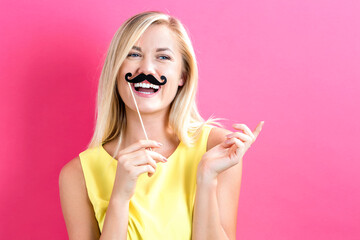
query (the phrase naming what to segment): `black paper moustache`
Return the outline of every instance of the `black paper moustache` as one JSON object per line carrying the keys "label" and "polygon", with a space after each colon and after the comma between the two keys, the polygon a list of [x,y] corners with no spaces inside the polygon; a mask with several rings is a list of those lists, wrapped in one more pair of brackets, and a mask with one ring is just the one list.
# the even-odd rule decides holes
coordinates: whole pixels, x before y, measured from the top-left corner
{"label": "black paper moustache", "polygon": [[142,73],[135,77],[131,79],[128,78],[132,76],[132,74],[130,72],[125,75],[126,82],[127,81],[131,83],[137,83],[141,82],[145,80],[147,80],[151,83],[155,85],[164,85],[167,81],[166,77],[165,76],[161,76],[161,78],[163,81],[164,82],[159,82],[154,76],[150,74],[146,75],[147,74]]}

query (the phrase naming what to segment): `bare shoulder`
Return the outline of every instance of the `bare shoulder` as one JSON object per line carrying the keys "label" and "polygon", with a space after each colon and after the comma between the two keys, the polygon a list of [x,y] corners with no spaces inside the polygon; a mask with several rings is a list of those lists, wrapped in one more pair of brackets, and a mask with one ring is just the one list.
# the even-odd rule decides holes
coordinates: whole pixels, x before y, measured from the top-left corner
{"label": "bare shoulder", "polygon": [[85,195],[82,197],[87,197],[87,193],[85,180],[79,156],[78,156],[73,159],[64,165],[61,170],[59,176],[59,183],[60,197],[69,195],[71,193],[77,192],[80,194]]}
{"label": "bare shoulder", "polygon": [[224,141],[226,139],[226,135],[232,133],[231,131],[224,128],[222,128],[214,126],[210,131],[207,144],[207,151]]}
{"label": "bare shoulder", "polygon": [[88,197],[85,180],[83,173],[79,156],[66,163],[61,170],[59,176],[59,192],[62,210],[68,234],[70,239],[98,239],[100,235],[97,223],[92,205]]}
{"label": "bare shoulder", "polygon": [[81,182],[85,183],[84,177],[83,177],[81,164],[79,156],[76,157],[64,165],[61,170],[59,176],[59,186],[65,186],[63,185],[69,182],[74,183],[75,180],[80,181],[77,183],[81,183]]}

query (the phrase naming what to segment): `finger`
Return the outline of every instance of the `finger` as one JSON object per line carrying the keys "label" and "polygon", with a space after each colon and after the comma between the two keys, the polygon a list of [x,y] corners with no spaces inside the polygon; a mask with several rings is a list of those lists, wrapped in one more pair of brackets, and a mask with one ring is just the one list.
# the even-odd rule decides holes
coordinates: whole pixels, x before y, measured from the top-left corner
{"label": "finger", "polygon": [[138,141],[132,144],[123,150],[122,149],[121,154],[125,154],[139,150],[143,148],[159,147],[162,146],[161,143],[156,142],[158,141],[150,140],[138,140]]}
{"label": "finger", "polygon": [[255,140],[257,138],[261,131],[264,124],[264,121],[261,121],[257,126],[254,131],[253,133],[255,136]]}
{"label": "finger", "polygon": [[225,136],[229,139],[233,137],[235,137],[245,142],[248,142],[250,144],[253,142],[254,138],[250,136],[240,132],[236,132],[232,133]]}
{"label": "finger", "polygon": [[232,138],[234,142],[237,147],[242,149],[245,148],[245,143],[236,138]]}
{"label": "finger", "polygon": [[240,140],[236,138],[232,138],[228,140],[232,141],[231,142],[232,144],[231,148],[232,147],[235,145],[237,147],[234,149],[237,156],[238,154],[239,156],[245,152],[246,151],[246,147],[244,143]]}
{"label": "finger", "polygon": [[236,138],[234,138],[235,145],[237,146],[236,153],[240,155],[242,153],[240,152],[245,152],[246,148],[245,144],[243,142]]}
{"label": "finger", "polygon": [[156,165],[156,163],[161,162],[166,162],[166,160],[162,158],[162,155],[152,151],[144,149],[136,152],[132,154],[133,155],[128,157],[132,159],[131,161],[133,165],[137,165],[150,164],[150,160],[155,163],[152,165]]}
{"label": "finger", "polygon": [[135,166],[148,165],[146,164],[153,166],[154,169],[156,169],[157,165],[156,161],[152,159],[150,158],[152,157],[149,157],[145,158],[137,159],[131,162],[132,165]]}
{"label": "finger", "polygon": [[135,168],[134,173],[136,177],[137,175],[137,178],[140,174],[148,172],[147,173],[155,174],[153,173],[155,173],[155,169],[150,165],[141,165],[143,166],[139,166]]}
{"label": "finger", "polygon": [[167,162],[167,158],[166,158],[162,155],[159,153],[145,149],[144,149],[131,153],[127,154],[126,157],[134,159],[140,159],[145,157],[143,156],[149,156],[154,160],[157,162]]}
{"label": "finger", "polygon": [[235,144],[238,146],[236,147],[241,146],[245,147],[245,143],[244,143],[240,140],[235,137],[228,139],[223,143],[223,147],[228,148]]}
{"label": "finger", "polygon": [[161,154],[153,151],[146,150],[149,155],[155,160],[158,162],[160,162],[160,161],[165,163],[166,162],[169,160]]}
{"label": "finger", "polygon": [[[144,158],[134,160],[132,163],[135,167],[145,166],[147,165],[151,166],[154,170],[154,172],[156,172],[157,166],[156,161],[149,156],[147,156],[143,157]],[[148,176],[150,177],[154,174],[152,172],[148,172]]]}
{"label": "finger", "polygon": [[255,139],[256,138],[250,129],[244,124],[235,124],[234,123],[233,128],[242,130],[247,134]]}

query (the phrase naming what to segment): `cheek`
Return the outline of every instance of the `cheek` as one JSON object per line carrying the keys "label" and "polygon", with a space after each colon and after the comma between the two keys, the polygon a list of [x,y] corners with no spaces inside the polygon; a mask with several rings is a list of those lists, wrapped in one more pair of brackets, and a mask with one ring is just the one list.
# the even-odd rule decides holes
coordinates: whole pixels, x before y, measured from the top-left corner
{"label": "cheek", "polygon": [[173,99],[176,95],[179,89],[178,86],[177,81],[176,83],[172,83],[170,87],[170,85],[168,86],[166,94],[171,98]]}
{"label": "cheek", "polygon": [[129,90],[127,85],[127,81],[126,83],[125,80],[123,81],[118,81],[117,84],[117,90],[120,96],[123,101],[127,99],[129,94],[128,90]]}

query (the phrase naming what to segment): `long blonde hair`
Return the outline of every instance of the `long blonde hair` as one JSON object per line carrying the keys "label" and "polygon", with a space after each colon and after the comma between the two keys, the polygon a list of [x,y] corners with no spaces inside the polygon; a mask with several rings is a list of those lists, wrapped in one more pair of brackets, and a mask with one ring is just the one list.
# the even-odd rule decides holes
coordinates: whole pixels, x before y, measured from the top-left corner
{"label": "long blonde hair", "polygon": [[125,105],[118,92],[116,85],[116,80],[120,67],[133,46],[147,28],[153,24],[164,24],[175,33],[182,56],[182,73],[185,78],[185,84],[179,88],[170,108],[169,119],[169,124],[181,141],[188,146],[192,146],[205,124],[210,124],[222,126],[216,119],[211,117],[205,121],[199,114],[196,104],[196,94],[198,83],[198,69],[194,51],[189,37],[182,23],[177,19],[161,12],[155,11],[148,11],[135,15],[122,24],[115,34],[110,44],[100,77],[98,88],[96,110],[97,113],[94,133],[90,142],[87,148],[97,147],[118,137],[119,139],[114,156],[118,154],[119,147],[123,138],[123,134],[126,127],[126,118]]}

